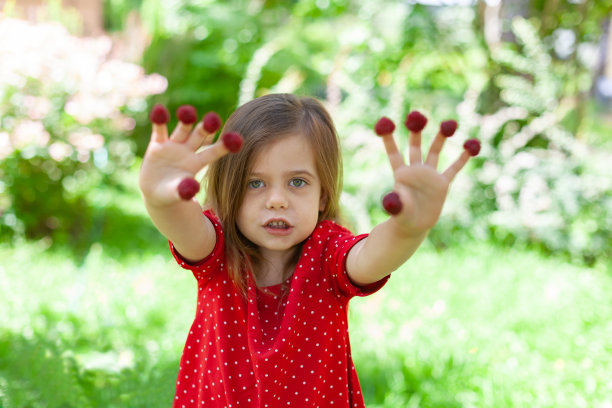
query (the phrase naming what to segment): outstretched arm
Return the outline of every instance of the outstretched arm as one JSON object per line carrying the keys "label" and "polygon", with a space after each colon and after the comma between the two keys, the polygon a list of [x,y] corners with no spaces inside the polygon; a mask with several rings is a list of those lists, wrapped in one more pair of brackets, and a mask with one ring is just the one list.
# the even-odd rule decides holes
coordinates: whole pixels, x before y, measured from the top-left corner
{"label": "outstretched arm", "polygon": [[442,173],[437,170],[438,161],[445,139],[453,134],[456,128],[456,122],[452,121],[443,122],[440,129],[431,146],[424,163],[422,159],[421,144],[421,131],[428,120],[418,112],[413,112],[408,115],[406,125],[410,131],[409,154],[409,165],[407,165],[394,140],[392,133],[395,127],[389,119],[383,118],[377,123],[376,131],[383,139],[386,151],[394,172],[394,196],[389,197],[392,205],[389,209],[394,215],[374,228],[366,239],[362,240],[352,248],[347,257],[347,272],[351,280],[358,285],[366,285],[377,281],[390,274],[410,258],[425,238],[428,232],[436,223],[442,210],[451,181],[473,155],[478,154],[479,142],[473,139],[464,144],[465,149],[457,160]]}
{"label": "outstretched arm", "polygon": [[139,182],[146,208],[154,224],[161,233],[172,242],[177,251],[188,260],[193,261],[201,260],[211,253],[216,243],[215,231],[211,222],[203,215],[201,206],[193,197],[199,189],[199,184],[194,178],[197,172],[210,163],[226,154],[230,151],[222,139],[203,150],[199,151],[200,146],[210,144],[214,135],[220,124],[219,116],[205,116],[203,121],[194,127],[197,117],[194,107],[181,106],[177,112],[180,122],[169,138],[167,127],[169,112],[162,106],[157,104],[152,111],[153,131],[140,171]]}

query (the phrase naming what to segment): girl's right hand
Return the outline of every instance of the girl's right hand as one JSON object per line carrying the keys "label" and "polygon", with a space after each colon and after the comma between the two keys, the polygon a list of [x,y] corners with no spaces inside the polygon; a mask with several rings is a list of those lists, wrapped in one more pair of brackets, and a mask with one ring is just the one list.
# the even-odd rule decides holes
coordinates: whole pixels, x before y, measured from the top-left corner
{"label": "girl's right hand", "polygon": [[[211,133],[205,130],[203,121],[195,125],[180,121],[169,138],[166,124],[153,123],[153,129],[152,136],[143,159],[139,177],[139,186],[148,205],[152,206],[161,207],[174,204],[182,200],[178,192],[178,187],[182,180],[189,178],[194,179],[196,174],[210,163],[228,153],[229,151],[222,142],[221,138],[211,146],[216,130]],[[211,145],[199,152],[200,146]]]}

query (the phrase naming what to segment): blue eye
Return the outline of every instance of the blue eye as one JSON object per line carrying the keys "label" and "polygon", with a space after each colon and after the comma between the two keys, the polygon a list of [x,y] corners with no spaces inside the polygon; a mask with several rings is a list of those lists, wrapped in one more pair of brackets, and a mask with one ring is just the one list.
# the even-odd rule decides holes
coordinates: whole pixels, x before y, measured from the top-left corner
{"label": "blue eye", "polygon": [[294,187],[301,187],[305,185],[306,183],[306,181],[302,179],[298,178],[295,178],[290,181],[290,185]]}
{"label": "blue eye", "polygon": [[263,182],[260,180],[252,180],[248,182],[248,187],[250,188],[257,189],[263,186]]}

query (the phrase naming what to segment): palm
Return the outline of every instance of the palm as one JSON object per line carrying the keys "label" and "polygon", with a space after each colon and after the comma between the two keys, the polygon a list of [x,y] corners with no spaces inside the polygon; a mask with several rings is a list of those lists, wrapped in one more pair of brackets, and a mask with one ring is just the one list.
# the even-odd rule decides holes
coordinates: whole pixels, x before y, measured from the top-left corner
{"label": "palm", "polygon": [[165,202],[172,201],[174,194],[173,192],[180,181],[187,177],[194,177],[199,168],[196,158],[195,152],[184,145],[169,140],[163,143],[152,142],[149,146],[143,160],[140,176],[140,183],[149,186],[153,186],[151,199]]}
{"label": "palm", "polygon": [[398,216],[398,220],[412,229],[419,231],[424,231],[432,228],[439,218],[448,190],[449,182],[445,177],[430,166],[421,164],[399,167],[395,172],[395,190],[399,195],[403,204],[403,210]]}
{"label": "palm", "polygon": [[204,150],[198,151],[202,144],[208,144],[212,139],[213,134],[207,133],[200,124],[192,132],[192,126],[180,123],[168,139],[166,125],[154,125],[154,130],[149,145],[145,154],[140,172],[139,181],[140,188],[150,203],[160,205],[169,205],[180,200],[177,189],[181,181],[187,178],[194,178],[199,171],[213,161],[227,153],[222,143],[216,143]]}

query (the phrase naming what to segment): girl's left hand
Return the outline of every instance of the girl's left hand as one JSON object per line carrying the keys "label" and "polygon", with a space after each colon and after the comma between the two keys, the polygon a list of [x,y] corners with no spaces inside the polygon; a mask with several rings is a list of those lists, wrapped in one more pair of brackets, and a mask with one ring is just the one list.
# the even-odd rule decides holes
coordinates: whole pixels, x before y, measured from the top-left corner
{"label": "girl's left hand", "polygon": [[[439,172],[437,168],[440,154],[446,138],[452,136],[457,126],[456,121],[449,121],[443,122],[438,133],[432,143],[424,162],[422,157],[421,144],[421,132],[427,121],[425,117],[414,110],[408,117],[406,124],[410,131],[409,148],[409,164],[406,164],[402,155],[399,151],[393,136],[394,125],[386,118],[382,118],[376,126],[377,134],[383,138],[387,154],[394,172],[394,192],[398,195],[401,202],[401,210],[392,217],[405,234],[416,235],[425,233],[435,225],[441,213],[447,194],[450,183],[471,157],[477,155],[480,147],[478,140],[472,139],[464,143],[464,150],[456,161],[451,164],[445,171]],[[383,126],[379,126],[383,121],[387,121]]]}

